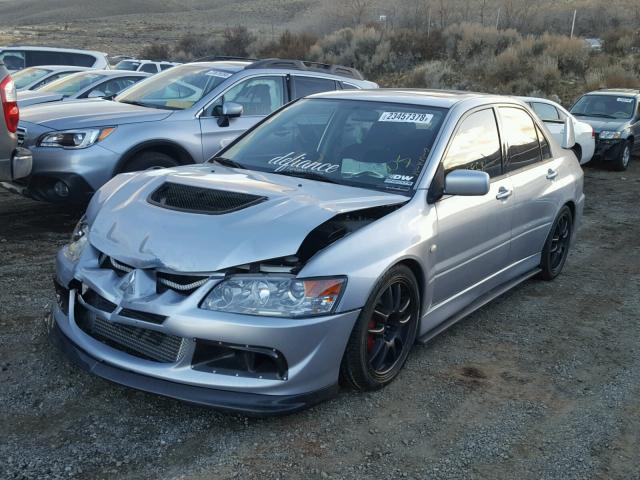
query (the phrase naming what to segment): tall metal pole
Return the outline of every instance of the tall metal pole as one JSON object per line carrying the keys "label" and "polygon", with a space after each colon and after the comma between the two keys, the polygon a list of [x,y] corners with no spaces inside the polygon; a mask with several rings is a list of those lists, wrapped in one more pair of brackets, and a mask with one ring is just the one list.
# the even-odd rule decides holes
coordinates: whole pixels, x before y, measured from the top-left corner
{"label": "tall metal pole", "polygon": [[430,36],[431,18],[431,7],[429,4],[428,10],[428,14],[427,33],[427,38],[431,37]]}
{"label": "tall metal pole", "polygon": [[498,30],[499,25],[500,13],[501,9],[499,8],[498,7],[496,22],[496,30]]}
{"label": "tall metal pole", "polygon": [[574,12],[572,21],[571,32],[570,37],[573,38],[574,34],[575,21],[576,19],[577,9],[574,9]]}

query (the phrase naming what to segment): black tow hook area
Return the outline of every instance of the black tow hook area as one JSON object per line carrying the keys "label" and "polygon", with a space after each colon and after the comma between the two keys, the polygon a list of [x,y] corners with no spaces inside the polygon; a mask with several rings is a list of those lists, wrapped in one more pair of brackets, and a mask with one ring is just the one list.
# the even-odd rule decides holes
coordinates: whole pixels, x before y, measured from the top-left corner
{"label": "black tow hook area", "polygon": [[197,339],[191,367],[195,370],[213,373],[253,378],[286,380],[288,369],[287,361],[282,353],[276,350],[265,347],[260,347]]}

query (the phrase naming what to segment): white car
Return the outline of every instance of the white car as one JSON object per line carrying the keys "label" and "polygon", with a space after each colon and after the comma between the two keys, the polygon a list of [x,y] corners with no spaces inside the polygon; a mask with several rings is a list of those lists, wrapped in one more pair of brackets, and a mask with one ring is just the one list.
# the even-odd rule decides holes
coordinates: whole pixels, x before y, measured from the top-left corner
{"label": "white car", "polygon": [[180,64],[174,62],[160,61],[142,60],[130,58],[131,59],[124,59],[117,63],[114,68],[116,69],[142,72],[154,74],[171,68]]}
{"label": "white car", "polygon": [[545,124],[556,141],[561,143],[566,118],[570,118],[573,123],[575,134],[575,143],[573,150],[581,165],[588,163],[593,157],[595,149],[595,133],[591,125],[585,122],[580,121],[569,112],[557,103],[547,99],[534,97],[516,97],[528,104]]}
{"label": "white car", "polygon": [[0,47],[0,58],[11,73],[29,67],[45,65],[63,65],[94,68],[95,69],[110,69],[106,54],[101,52],[77,49],[59,48],[32,46],[12,46],[10,47]]}

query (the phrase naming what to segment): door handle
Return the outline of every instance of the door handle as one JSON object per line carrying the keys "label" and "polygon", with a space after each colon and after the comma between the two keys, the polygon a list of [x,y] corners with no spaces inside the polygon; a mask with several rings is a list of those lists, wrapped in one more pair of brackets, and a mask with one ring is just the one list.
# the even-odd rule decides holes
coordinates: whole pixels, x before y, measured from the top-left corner
{"label": "door handle", "polygon": [[556,178],[558,174],[558,171],[550,168],[547,173],[546,178],[550,180],[552,180]]}
{"label": "door handle", "polygon": [[500,200],[505,199],[506,199],[512,195],[513,191],[513,190],[505,188],[506,187],[500,187],[496,196],[496,199]]}

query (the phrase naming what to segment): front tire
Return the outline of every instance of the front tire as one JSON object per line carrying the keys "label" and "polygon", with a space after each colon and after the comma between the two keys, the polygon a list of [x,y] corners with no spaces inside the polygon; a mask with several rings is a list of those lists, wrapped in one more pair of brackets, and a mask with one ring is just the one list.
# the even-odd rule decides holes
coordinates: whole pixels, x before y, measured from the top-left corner
{"label": "front tire", "polygon": [[349,339],[343,358],[340,370],[341,382],[361,391],[376,390],[391,382],[398,374],[405,362],[415,340],[419,324],[420,308],[420,295],[418,284],[412,271],[404,265],[397,265],[389,270],[384,276],[379,279],[358,319]]}
{"label": "front tire", "polygon": [[548,237],[543,248],[542,254],[540,278],[547,281],[555,279],[561,272],[568,256],[573,230],[573,216],[569,207],[564,205],[558,214],[553,224]]}
{"label": "front tire", "polygon": [[623,145],[619,155],[612,163],[612,168],[616,171],[624,171],[627,169],[631,159],[632,144],[628,139]]}
{"label": "front tire", "polygon": [[146,151],[138,154],[128,161],[124,166],[122,170],[123,173],[130,172],[141,171],[156,168],[168,168],[178,166],[180,163],[172,157],[161,152],[153,151]]}

